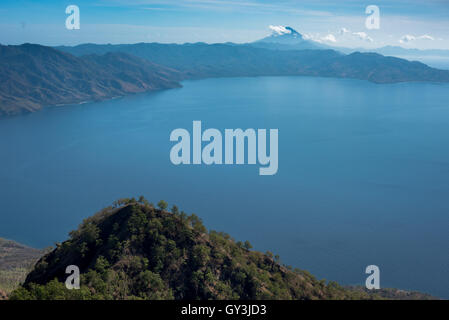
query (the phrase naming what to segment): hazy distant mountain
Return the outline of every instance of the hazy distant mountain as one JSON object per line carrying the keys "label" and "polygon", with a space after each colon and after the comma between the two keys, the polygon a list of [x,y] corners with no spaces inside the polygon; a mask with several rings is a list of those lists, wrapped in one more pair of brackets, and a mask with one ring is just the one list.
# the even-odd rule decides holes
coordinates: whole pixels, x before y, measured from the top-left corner
{"label": "hazy distant mountain", "polygon": [[409,60],[415,60],[431,65],[436,68],[449,69],[449,50],[429,49],[421,49],[405,48],[398,46],[387,46],[376,48],[367,49],[362,47],[356,48],[349,48],[329,45],[310,40],[305,37],[291,27],[277,26],[270,26],[272,33],[271,35],[262,39],[248,44],[255,47],[277,50],[292,50],[315,49],[330,49],[341,52],[345,54],[350,54],[355,52],[372,53],[378,53],[387,56],[392,56]]}
{"label": "hazy distant mountain", "polygon": [[361,52],[373,52],[388,56],[396,56],[401,57],[399,56],[418,57],[445,57],[449,58],[449,50],[435,49],[425,49],[405,48],[398,46],[384,46],[384,47],[368,49],[362,48],[354,48],[332,47],[336,50],[340,51],[344,53],[350,53],[358,51]]}
{"label": "hazy distant mountain", "polygon": [[303,35],[302,35],[291,27],[275,26],[271,26],[272,31],[271,35],[260,40],[250,43],[250,45],[257,47],[270,49],[285,50],[293,50],[316,49],[330,49],[330,47],[318,43],[313,41],[304,39]]}
{"label": "hazy distant mountain", "polygon": [[76,103],[88,100],[99,100],[127,94],[176,87],[180,86],[177,82],[178,76],[177,72],[168,68],[156,65],[145,60],[122,53],[108,53],[103,56],[93,55],[79,58],[52,48],[33,44],[26,44],[19,46],[0,46],[0,115],[11,115],[31,111],[35,111],[47,105]]}
{"label": "hazy distant mountain", "polygon": [[286,50],[319,49],[332,49],[347,54],[355,52],[373,52],[388,56],[405,57],[445,57],[449,58],[449,50],[433,49],[423,49],[405,48],[398,46],[386,46],[372,49],[368,49],[360,47],[356,48],[348,48],[328,45],[307,39],[301,34],[292,28],[287,26],[269,26],[272,30],[272,34],[260,40],[250,43],[250,45],[260,47],[271,49]]}

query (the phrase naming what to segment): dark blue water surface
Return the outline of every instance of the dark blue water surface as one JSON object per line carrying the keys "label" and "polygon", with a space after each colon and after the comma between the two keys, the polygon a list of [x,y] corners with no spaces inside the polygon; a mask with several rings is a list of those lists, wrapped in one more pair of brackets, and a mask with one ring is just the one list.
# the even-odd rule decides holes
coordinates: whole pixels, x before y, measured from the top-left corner
{"label": "dark blue water surface", "polygon": [[[419,290],[449,299],[449,85],[414,83],[379,85],[363,81],[299,77],[264,77],[260,78],[219,79],[183,82],[183,88],[75,106],[53,107],[37,113],[0,120],[0,236],[38,247],[47,246],[64,239],[82,220],[118,198],[143,195],[153,202],[163,199],[190,213],[197,213],[209,228],[227,232],[239,240],[251,240],[256,250],[269,250],[279,254],[283,262],[310,271],[318,277],[347,284],[362,284],[365,280],[364,268],[373,263],[381,268],[381,286]],[[279,128],[279,170],[275,176],[259,176],[258,165],[175,166],[169,161],[170,131],[180,127],[192,130],[192,120],[201,120],[204,128]]]}

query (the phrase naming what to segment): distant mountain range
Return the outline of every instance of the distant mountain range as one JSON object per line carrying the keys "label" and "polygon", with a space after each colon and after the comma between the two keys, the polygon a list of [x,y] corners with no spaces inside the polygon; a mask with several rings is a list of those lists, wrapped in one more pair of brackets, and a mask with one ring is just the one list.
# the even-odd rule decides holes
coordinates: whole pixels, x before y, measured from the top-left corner
{"label": "distant mountain range", "polygon": [[365,53],[355,52],[348,55],[334,50],[326,49],[282,50],[278,49],[278,42],[262,42],[266,48],[259,48],[260,42],[244,45],[195,43],[179,45],[175,44],[143,43],[124,45],[108,45],[86,44],[73,47],[58,47],[58,49],[78,56],[89,54],[103,54],[107,52],[124,52],[182,72],[186,78],[230,77],[251,76],[264,76],[297,75],[361,79],[379,83],[389,83],[409,81],[426,81],[449,82],[449,71],[434,69],[422,63],[409,61],[393,57],[387,57],[374,53]]}
{"label": "distant mountain range", "polygon": [[184,44],[169,44],[147,43],[112,45],[84,44],[72,47],[63,46],[54,48],[31,44],[16,46],[0,46],[0,115],[11,115],[35,111],[50,105],[68,104],[100,100],[128,94],[179,87],[179,81],[186,79],[199,79],[215,77],[278,76],[315,76],[360,79],[380,83],[389,83],[410,81],[449,82],[449,71],[436,69],[419,62],[411,62],[400,58],[388,57],[373,52],[354,52],[347,54],[306,39],[292,28],[286,27],[261,40],[247,44],[208,44],[204,43]]}
{"label": "distant mountain range", "polygon": [[344,53],[349,53],[357,51],[362,52],[373,52],[388,56],[392,56],[403,57],[405,56],[418,58],[433,57],[445,57],[449,59],[449,50],[435,49],[429,49],[425,50],[410,48],[405,48],[398,46],[385,46],[378,48],[371,49],[359,48],[353,48],[333,47],[333,49],[340,51]]}

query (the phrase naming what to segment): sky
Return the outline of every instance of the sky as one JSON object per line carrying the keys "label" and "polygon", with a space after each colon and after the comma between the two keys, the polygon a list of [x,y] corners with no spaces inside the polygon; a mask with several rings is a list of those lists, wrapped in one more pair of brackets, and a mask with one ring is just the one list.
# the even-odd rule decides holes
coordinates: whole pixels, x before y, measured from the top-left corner
{"label": "sky", "polygon": [[[242,43],[254,41],[271,34],[270,27],[289,26],[301,33],[308,39],[335,46],[373,48],[389,45],[423,49],[449,49],[449,0],[372,0],[368,1],[352,0],[323,1],[307,0],[302,1],[286,0],[129,0],[77,0],[65,1],[37,0],[1,0],[0,5],[0,44],[38,43],[45,45],[74,45],[84,43],[126,43],[149,42],[174,43],[197,42],[215,43],[220,42],[231,42]],[[70,5],[76,5],[80,11],[80,29],[70,30],[66,28],[66,8]],[[366,28],[366,20],[370,14],[365,13],[368,5],[376,5],[379,9],[379,29]]]}

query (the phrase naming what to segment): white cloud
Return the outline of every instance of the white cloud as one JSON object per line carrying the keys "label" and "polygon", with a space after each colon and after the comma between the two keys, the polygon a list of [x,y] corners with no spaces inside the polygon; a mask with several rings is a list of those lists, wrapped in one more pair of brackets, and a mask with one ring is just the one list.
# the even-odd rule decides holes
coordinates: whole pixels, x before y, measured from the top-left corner
{"label": "white cloud", "polygon": [[274,32],[278,34],[278,35],[289,34],[291,33],[291,31],[287,29],[283,26],[276,26],[270,25],[269,28]]}
{"label": "white cloud", "polygon": [[420,35],[419,39],[432,40],[432,41],[436,39],[431,36],[426,34],[421,36]]}
{"label": "white cloud", "polygon": [[348,29],[343,27],[343,28],[340,29],[339,34],[342,35],[343,35],[350,32]]}
{"label": "white cloud", "polygon": [[373,42],[373,39],[370,37],[364,32],[354,32],[351,34],[357,37],[362,40],[368,41],[369,42]]}
{"label": "white cloud", "polygon": [[333,43],[337,42],[337,41],[334,35],[333,34],[330,34],[326,35],[327,36],[321,38],[322,41],[326,41],[333,42]]}
{"label": "white cloud", "polygon": [[323,41],[320,37],[319,33],[314,34],[310,33],[304,33],[306,34],[302,34],[302,35],[305,40],[309,40],[314,41],[320,43],[324,42]]}
{"label": "white cloud", "polygon": [[435,40],[435,38],[427,34],[426,34],[419,36],[415,36],[407,34],[407,35],[402,36],[400,40],[398,41],[402,44],[410,43],[411,42],[417,40],[431,40],[431,41]]}

